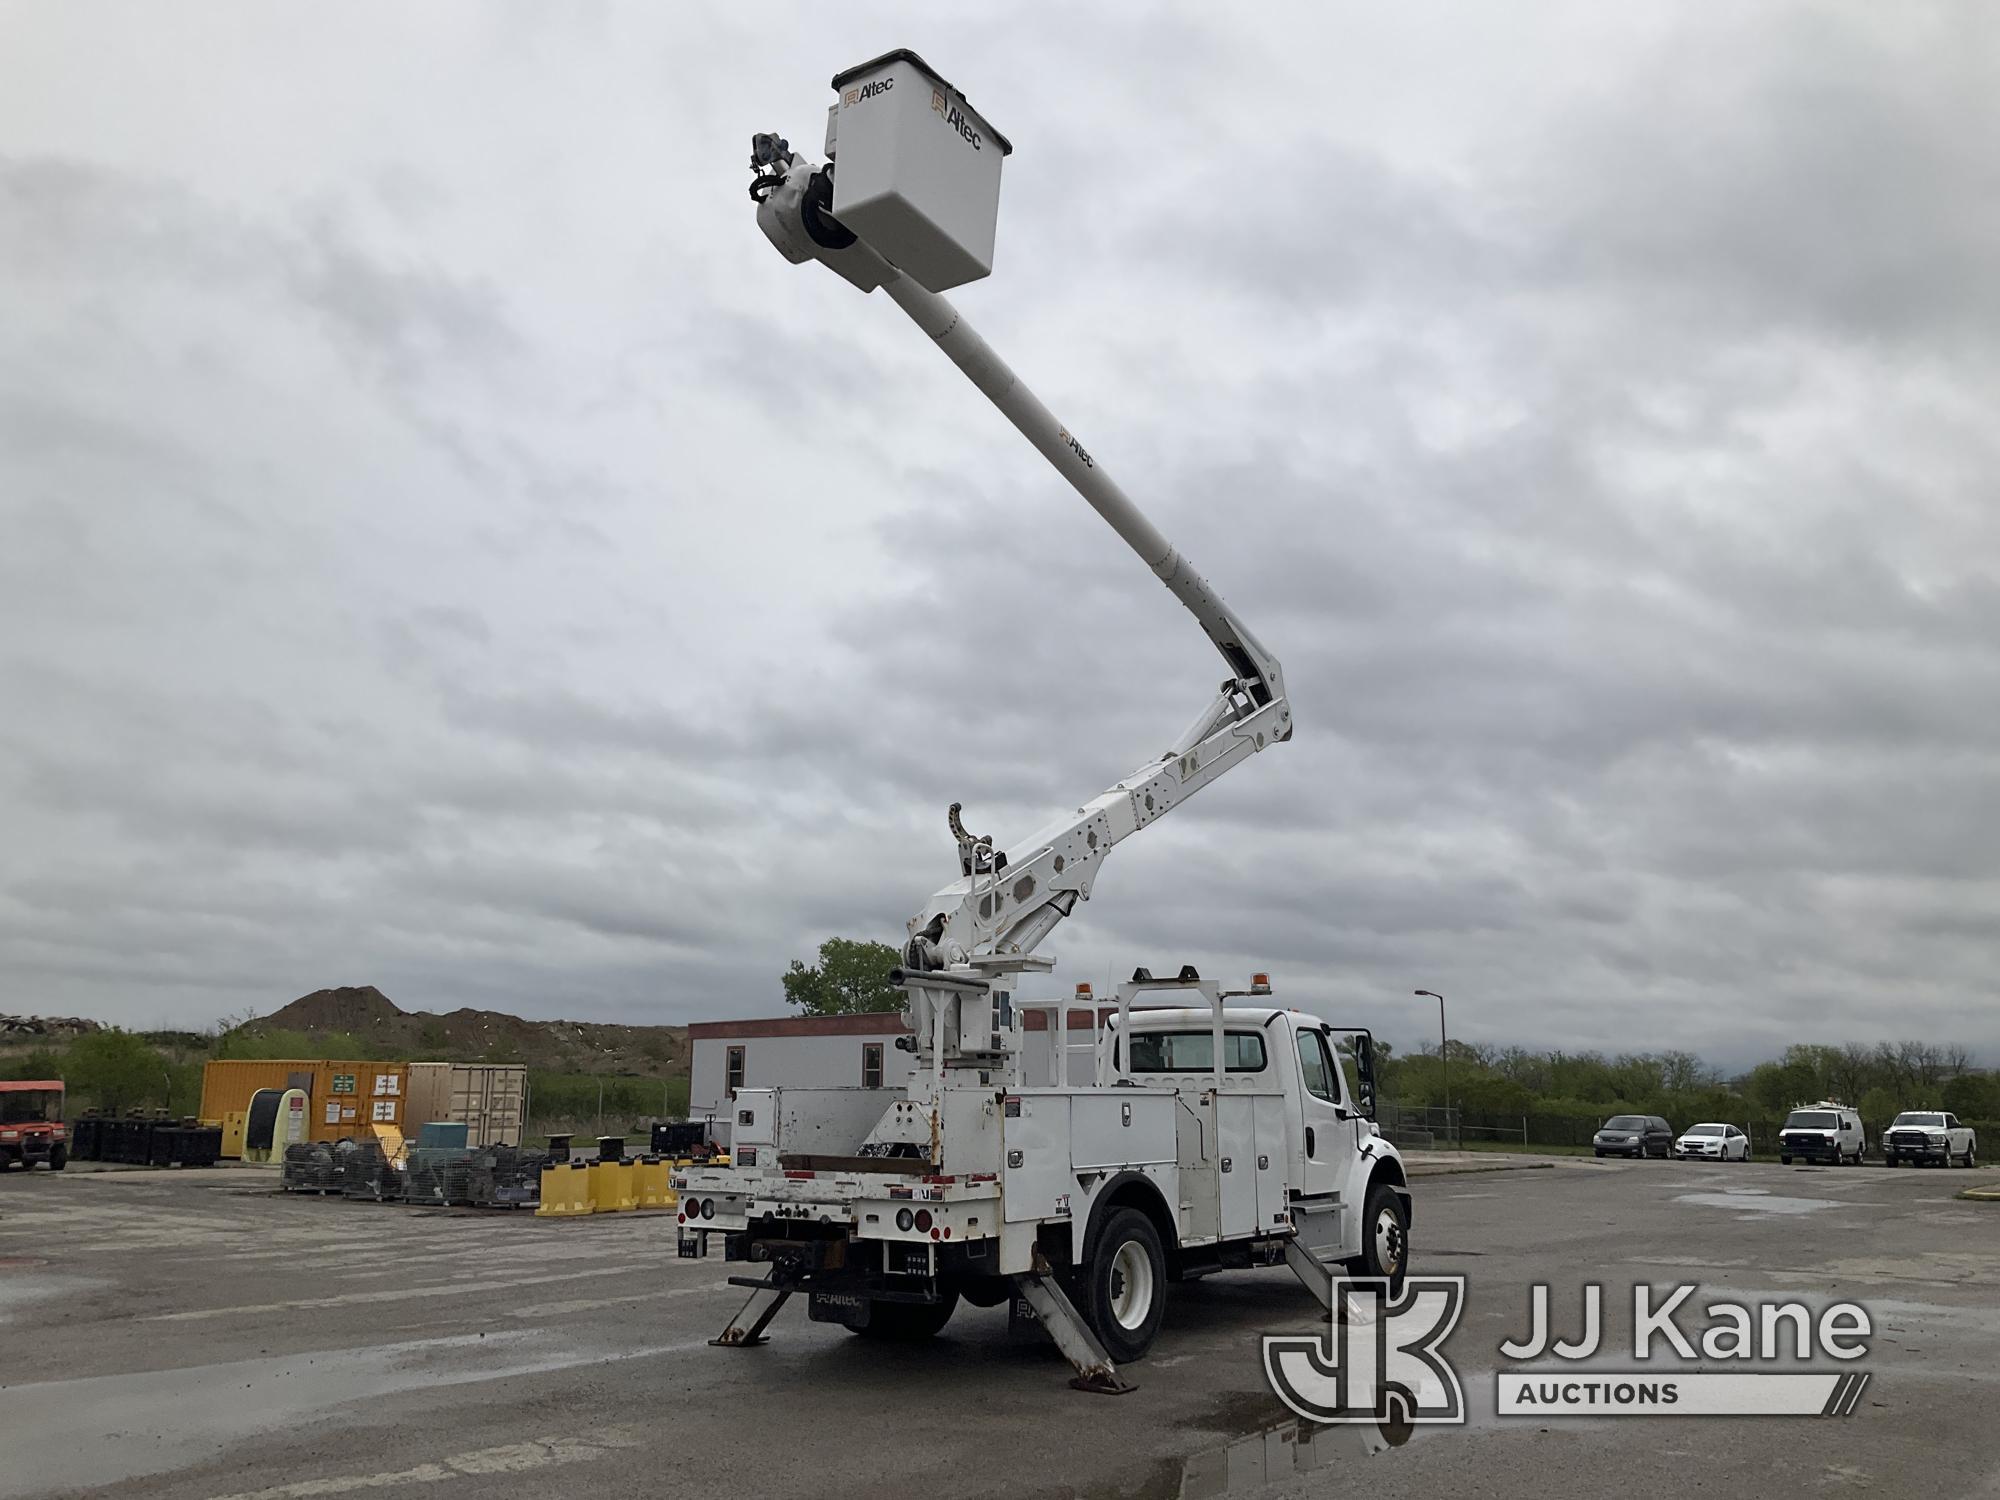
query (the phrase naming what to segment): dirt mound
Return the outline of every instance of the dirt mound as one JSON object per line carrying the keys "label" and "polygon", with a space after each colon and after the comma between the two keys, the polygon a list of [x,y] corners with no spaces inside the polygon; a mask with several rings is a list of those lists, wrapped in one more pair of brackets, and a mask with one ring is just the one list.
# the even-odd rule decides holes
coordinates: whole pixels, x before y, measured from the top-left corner
{"label": "dirt mound", "polygon": [[309,1031],[343,1031],[362,1035],[406,1018],[406,1013],[373,985],[337,987],[319,990],[294,1000],[260,1023],[275,1029]]}
{"label": "dirt mound", "polygon": [[382,1048],[385,1054],[428,1060],[518,1062],[535,1069],[663,1077],[685,1071],[689,1057],[686,1027],[625,1025],[561,1020],[535,1021],[502,1012],[464,1008],[445,1013],[403,1010],[375,986],[326,988],[298,998],[268,1016],[247,1024],[252,1032],[339,1033]]}

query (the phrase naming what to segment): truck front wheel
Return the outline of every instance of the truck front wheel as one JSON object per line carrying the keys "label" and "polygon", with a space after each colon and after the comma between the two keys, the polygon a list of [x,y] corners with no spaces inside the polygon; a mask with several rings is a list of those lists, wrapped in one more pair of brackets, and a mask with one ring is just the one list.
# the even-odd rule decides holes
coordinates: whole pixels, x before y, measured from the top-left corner
{"label": "truck front wheel", "polygon": [[1112,1360],[1121,1364],[1142,1358],[1155,1340],[1164,1315],[1166,1276],[1165,1258],[1157,1230],[1143,1211],[1122,1207],[1109,1216],[1085,1272],[1083,1291],[1085,1316]]}
{"label": "truck front wheel", "polygon": [[1408,1254],[1407,1217],[1400,1197],[1387,1183],[1377,1182],[1365,1196],[1362,1220],[1361,1255],[1347,1263],[1351,1274],[1358,1277],[1380,1278],[1389,1282],[1392,1292],[1400,1288],[1405,1273]]}
{"label": "truck front wheel", "polygon": [[66,1145],[57,1145],[52,1147],[48,1159],[48,1165],[51,1171],[62,1171],[66,1165],[68,1157]]}

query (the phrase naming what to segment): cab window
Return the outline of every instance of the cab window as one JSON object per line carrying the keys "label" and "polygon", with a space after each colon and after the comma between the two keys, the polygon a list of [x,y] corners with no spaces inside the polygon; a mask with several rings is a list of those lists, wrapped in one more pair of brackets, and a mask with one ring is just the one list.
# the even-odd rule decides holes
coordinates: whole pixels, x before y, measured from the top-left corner
{"label": "cab window", "polygon": [[1309,1093],[1328,1102],[1337,1102],[1338,1097],[1333,1080],[1331,1068],[1320,1032],[1301,1030],[1297,1036],[1302,1082]]}
{"label": "cab window", "polygon": [[[1128,1043],[1128,1071],[1134,1074],[1213,1072],[1213,1032],[1205,1030],[1133,1032]],[[1224,1033],[1224,1059],[1228,1073],[1261,1072],[1267,1064],[1263,1040],[1259,1033],[1232,1031]]]}

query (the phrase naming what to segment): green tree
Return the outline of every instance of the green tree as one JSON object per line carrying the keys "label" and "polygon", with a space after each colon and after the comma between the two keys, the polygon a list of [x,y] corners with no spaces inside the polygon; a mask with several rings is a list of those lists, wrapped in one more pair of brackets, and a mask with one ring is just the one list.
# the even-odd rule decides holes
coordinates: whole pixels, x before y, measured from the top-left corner
{"label": "green tree", "polygon": [[2000,1117],[2000,1081],[1988,1075],[1962,1073],[1944,1082],[1941,1094],[1944,1108],[1958,1115],[1963,1119],[1992,1120]]}
{"label": "green tree", "polygon": [[1901,1109],[1900,1098],[1896,1092],[1886,1087],[1878,1086],[1867,1091],[1860,1099],[1858,1109],[1865,1129],[1871,1138],[1878,1137]]}
{"label": "green tree", "polygon": [[808,1014],[821,1015],[891,1011],[901,1009],[901,992],[889,982],[889,973],[898,963],[898,952],[885,943],[834,937],[820,944],[817,964],[810,966],[794,959],[782,980],[786,1001]]}
{"label": "green tree", "polygon": [[112,1111],[167,1101],[170,1085],[169,1067],[162,1054],[131,1033],[109,1028],[78,1037],[70,1046],[64,1059],[64,1079],[69,1090],[89,1098],[98,1109]]}

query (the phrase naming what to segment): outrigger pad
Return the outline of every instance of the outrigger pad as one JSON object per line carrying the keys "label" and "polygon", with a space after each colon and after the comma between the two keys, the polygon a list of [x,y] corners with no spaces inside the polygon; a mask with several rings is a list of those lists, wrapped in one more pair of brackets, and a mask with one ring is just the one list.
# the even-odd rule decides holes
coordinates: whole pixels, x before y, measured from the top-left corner
{"label": "outrigger pad", "polygon": [[1137,1388],[1121,1378],[1109,1356],[1052,1275],[1035,1273],[1019,1277],[1015,1285],[1021,1299],[1077,1372],[1069,1385],[1085,1393],[1121,1395]]}

